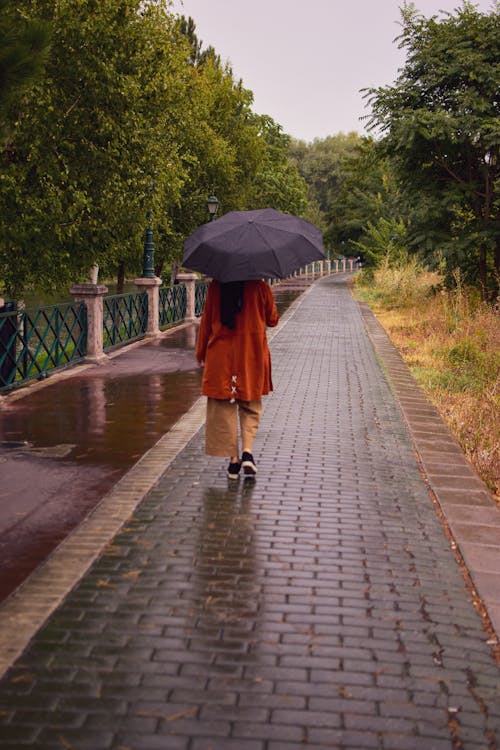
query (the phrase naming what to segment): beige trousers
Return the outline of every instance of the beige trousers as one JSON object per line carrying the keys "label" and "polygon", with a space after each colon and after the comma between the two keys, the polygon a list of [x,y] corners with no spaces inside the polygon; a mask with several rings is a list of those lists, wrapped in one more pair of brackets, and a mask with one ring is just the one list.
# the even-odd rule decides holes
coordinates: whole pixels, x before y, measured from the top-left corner
{"label": "beige trousers", "polygon": [[254,439],[259,425],[262,412],[262,400],[250,401],[243,401],[237,400],[232,403],[227,400],[207,398],[205,449],[207,455],[227,457],[235,457],[240,455],[238,444],[238,418],[240,423],[242,451],[252,452]]}

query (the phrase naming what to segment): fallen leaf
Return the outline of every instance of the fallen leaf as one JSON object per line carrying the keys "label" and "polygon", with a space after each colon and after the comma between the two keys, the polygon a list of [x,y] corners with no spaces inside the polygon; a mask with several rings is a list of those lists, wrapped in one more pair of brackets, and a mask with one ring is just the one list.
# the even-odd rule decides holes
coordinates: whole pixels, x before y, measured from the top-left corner
{"label": "fallen leaf", "polygon": [[34,675],[29,673],[23,673],[13,678],[12,677],[11,682],[15,684],[20,683],[30,683],[34,680]]}
{"label": "fallen leaf", "polygon": [[137,570],[133,570],[126,573],[122,574],[122,578],[129,580],[137,581],[141,574],[141,571]]}
{"label": "fallen leaf", "polygon": [[193,707],[174,714],[165,714],[161,712],[145,710],[136,712],[136,716],[140,717],[153,718],[161,719],[168,722],[194,715],[198,711],[198,707]]}
{"label": "fallen leaf", "polygon": [[74,750],[74,748],[63,736],[59,736],[59,740],[63,746],[67,750]]}
{"label": "fallen leaf", "polygon": [[339,688],[338,691],[339,696],[345,698],[351,698],[353,697],[352,694],[347,691],[343,688]]}
{"label": "fallen leaf", "polygon": [[115,585],[103,579],[99,579],[97,583],[97,587],[108,588],[115,588]]}
{"label": "fallen leaf", "polygon": [[197,713],[198,709],[198,707],[193,707],[193,708],[182,711],[171,715],[167,717],[166,716],[166,721],[173,721],[178,719],[187,717],[192,716]]}

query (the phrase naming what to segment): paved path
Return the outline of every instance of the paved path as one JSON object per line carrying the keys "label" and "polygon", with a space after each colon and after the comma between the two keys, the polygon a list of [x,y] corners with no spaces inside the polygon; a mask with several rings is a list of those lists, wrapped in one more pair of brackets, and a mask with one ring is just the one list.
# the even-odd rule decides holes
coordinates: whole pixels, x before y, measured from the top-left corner
{"label": "paved path", "polygon": [[268,398],[255,449],[259,470],[256,482],[228,486],[224,462],[204,456],[201,431],[177,454],[170,455],[168,468],[105,551],[0,683],[0,748],[151,750],[291,750],[308,748],[402,750],[497,750],[500,746],[500,673],[472,595],[421,473],[398,406],[378,362],[358,308],[342,281],[334,277],[312,286],[272,342],[274,394]]}

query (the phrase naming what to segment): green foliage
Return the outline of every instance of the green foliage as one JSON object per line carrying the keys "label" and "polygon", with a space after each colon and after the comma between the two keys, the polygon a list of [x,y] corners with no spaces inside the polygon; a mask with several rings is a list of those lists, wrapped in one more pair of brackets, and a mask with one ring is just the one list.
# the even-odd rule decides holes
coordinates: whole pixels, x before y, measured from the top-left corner
{"label": "green foliage", "polygon": [[403,219],[387,219],[382,216],[374,223],[367,221],[362,237],[359,241],[353,241],[352,245],[362,253],[365,262],[369,265],[375,265],[383,259],[386,263],[389,258],[391,262],[404,262],[408,261],[407,244],[407,230]]}
{"label": "green foliage", "polygon": [[10,0],[0,0],[0,134],[5,135],[9,109],[19,104],[23,93],[41,75],[48,51],[50,30],[47,24],[37,20],[27,21],[20,12],[17,4]]}
{"label": "green foliage", "polygon": [[215,190],[223,211],[269,204],[295,213],[304,207],[305,187],[288,155],[289,139],[272,120],[252,113],[252,93],[244,88],[211,47],[203,50],[192,21],[172,15],[169,0],[19,0],[15,10],[26,20],[26,28],[51,25],[51,44],[43,75],[8,108],[8,137],[0,156],[0,274],[9,295],[16,296],[30,283],[48,289],[84,279],[90,266],[98,262],[102,275],[108,278],[124,266],[129,276],[140,272],[146,210],[152,210],[157,267],[180,260],[183,238],[206,219],[206,196]]}
{"label": "green foliage", "polygon": [[423,18],[412,5],[405,5],[402,11],[402,31],[399,41],[407,53],[406,62],[394,86],[368,90],[367,95],[372,108],[371,127],[381,132],[380,151],[389,157],[399,179],[411,246],[429,255],[438,248],[450,271],[458,265],[486,291],[489,273],[500,265],[500,181],[499,177],[500,121],[498,86],[500,78],[500,15],[498,2],[490,14],[479,13],[473,4],[464,0],[461,7],[443,17]]}
{"label": "green foliage", "polygon": [[307,183],[299,173],[297,166],[290,157],[291,139],[287,134],[283,133],[281,126],[276,123],[268,115],[257,117],[258,133],[260,141],[265,145],[264,152],[259,165],[255,172],[252,182],[248,207],[263,208],[270,206],[274,208],[288,213],[302,215],[307,205]]}
{"label": "green foliage", "polygon": [[380,154],[373,139],[352,133],[347,136],[341,133],[323,140],[315,140],[311,145],[297,140],[292,143],[291,153],[308,186],[308,203],[305,217],[323,228],[328,246],[334,254],[358,255],[362,252],[364,264],[374,265],[389,251],[393,254],[407,250],[407,227],[399,209],[400,191],[389,160]]}
{"label": "green foliage", "polygon": [[365,264],[374,265],[388,253],[395,257],[400,257],[402,251],[407,251],[407,226],[401,214],[400,203],[401,198],[396,179],[389,160],[379,154],[374,141],[370,138],[364,138],[359,141],[356,149],[344,165],[342,185],[337,199],[332,206],[330,214],[335,227],[338,240],[345,243],[347,253],[361,253]]}
{"label": "green foliage", "polygon": [[307,196],[311,212],[317,217],[315,222],[324,229],[326,242],[333,250],[344,238],[338,230],[335,214],[335,209],[345,177],[345,167],[347,162],[356,152],[360,139],[356,133],[345,134],[340,133],[323,139],[315,139],[310,145],[303,141],[292,141],[290,148],[292,158],[297,166],[299,173],[308,185],[308,192]]}
{"label": "green foliage", "polygon": [[[55,5],[48,1],[38,3],[37,11],[52,24],[52,42],[44,80],[32,89],[13,126],[10,142],[4,153],[2,174],[0,240],[0,272],[12,293],[31,281],[47,286],[74,281],[95,261],[109,274],[116,260],[138,255],[146,207],[165,204],[175,193],[178,182],[178,158],[171,144],[171,132],[165,107],[182,88],[175,76],[179,65],[168,41],[168,19],[160,6],[149,6],[141,12],[140,0],[104,0],[100,2],[63,0]],[[157,170],[158,160],[167,152],[170,160]],[[151,60],[148,39],[158,52]],[[159,177],[154,196],[150,191],[155,177]],[[19,217],[16,224],[4,219]]]}

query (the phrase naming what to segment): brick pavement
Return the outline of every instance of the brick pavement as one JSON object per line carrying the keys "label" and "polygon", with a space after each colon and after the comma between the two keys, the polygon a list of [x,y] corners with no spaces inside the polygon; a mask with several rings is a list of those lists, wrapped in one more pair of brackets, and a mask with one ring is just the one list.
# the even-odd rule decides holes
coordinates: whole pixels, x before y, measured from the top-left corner
{"label": "brick pavement", "polygon": [[500,745],[500,673],[469,591],[423,480],[400,412],[368,339],[359,309],[341,280],[334,277],[315,284],[272,342],[275,393],[268,398],[255,449],[259,470],[256,482],[228,486],[224,462],[204,456],[201,431],[180,452],[137,510],[0,683],[0,748],[151,750],[286,750],[310,748],[377,748],[381,750],[496,750]]}

